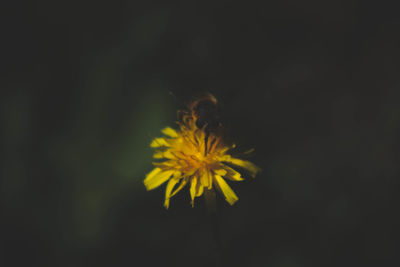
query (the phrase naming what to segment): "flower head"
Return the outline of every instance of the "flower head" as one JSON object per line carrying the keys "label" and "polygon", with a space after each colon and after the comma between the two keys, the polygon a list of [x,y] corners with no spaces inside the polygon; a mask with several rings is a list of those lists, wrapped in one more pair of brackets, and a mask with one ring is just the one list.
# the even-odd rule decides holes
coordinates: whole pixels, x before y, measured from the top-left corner
{"label": "flower head", "polygon": [[160,162],[154,162],[155,168],[145,177],[144,184],[147,190],[151,190],[156,188],[168,181],[166,188],[164,206],[168,209],[171,197],[177,193],[187,185],[189,186],[192,207],[194,204],[194,198],[202,195],[205,190],[212,190],[215,188],[221,192],[229,204],[232,205],[238,200],[237,196],[224,179],[235,181],[242,181],[243,179],[240,173],[233,169],[234,166],[242,168],[249,171],[253,178],[260,169],[250,162],[237,158],[231,156],[228,152],[234,145],[228,146],[224,143],[221,137],[217,133],[206,130],[206,127],[199,128],[196,124],[197,117],[186,113],[178,124],[181,128],[177,130],[167,127],[162,130],[166,137],[155,138],[152,142],[150,146],[157,149],[153,156],[156,159],[163,159],[166,161]]}

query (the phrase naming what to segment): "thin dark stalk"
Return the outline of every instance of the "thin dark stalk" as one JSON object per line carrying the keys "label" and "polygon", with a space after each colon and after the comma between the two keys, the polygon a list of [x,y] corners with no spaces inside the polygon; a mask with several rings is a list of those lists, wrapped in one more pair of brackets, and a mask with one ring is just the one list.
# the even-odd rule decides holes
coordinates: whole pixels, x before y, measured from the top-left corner
{"label": "thin dark stalk", "polygon": [[205,199],[207,211],[207,215],[210,226],[212,229],[214,245],[214,251],[216,267],[222,267],[223,258],[223,254],[221,238],[220,233],[219,221],[217,209],[216,195],[214,189],[210,189],[212,190],[206,190],[205,193]]}

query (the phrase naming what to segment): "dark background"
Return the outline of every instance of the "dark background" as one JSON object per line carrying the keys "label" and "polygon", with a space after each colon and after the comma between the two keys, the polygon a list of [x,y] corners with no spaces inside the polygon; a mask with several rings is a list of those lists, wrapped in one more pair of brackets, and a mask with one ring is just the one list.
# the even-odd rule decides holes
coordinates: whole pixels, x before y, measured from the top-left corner
{"label": "dark background", "polygon": [[220,101],[224,122],[239,151],[256,148],[252,160],[264,170],[256,178],[231,185],[241,199],[232,208],[219,196],[218,206],[222,248],[222,266],[260,266],[283,267],[318,266],[400,266],[399,247],[399,190],[400,77],[400,18],[397,6],[383,1],[326,1],[308,0],[266,1],[260,4],[243,1],[184,1],[180,3],[124,1],[97,2],[49,1],[8,2],[1,12],[1,152],[1,237],[0,266],[214,266],[216,259],[215,246],[203,199],[197,198],[195,208],[190,208],[189,193],[185,190],[172,200],[170,210],[163,209],[164,187],[146,193],[142,180],[152,167],[150,141],[167,125],[174,126],[177,111],[194,96],[205,91],[213,93]]}

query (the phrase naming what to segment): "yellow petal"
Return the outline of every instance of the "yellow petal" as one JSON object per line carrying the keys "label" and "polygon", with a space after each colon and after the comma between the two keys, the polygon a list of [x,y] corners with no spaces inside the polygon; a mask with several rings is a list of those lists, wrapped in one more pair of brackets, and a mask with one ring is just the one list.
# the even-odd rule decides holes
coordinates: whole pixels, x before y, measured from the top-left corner
{"label": "yellow petal", "polygon": [[163,158],[172,159],[176,159],[176,158],[175,154],[168,150],[164,151],[157,151],[153,154],[153,158],[159,159]]}
{"label": "yellow petal", "polygon": [[152,147],[170,146],[166,139],[162,137],[158,138],[153,139],[153,140],[150,145]]}
{"label": "yellow petal", "polygon": [[215,145],[218,141],[217,137],[213,136],[215,135],[210,135],[208,139],[207,147],[208,151],[208,152],[212,152],[215,146]]}
{"label": "yellow petal", "polygon": [[220,153],[223,154],[224,154],[228,151],[236,147],[236,144],[233,144],[229,146],[226,146],[222,148],[221,149]]}
{"label": "yellow petal", "polygon": [[196,197],[201,196],[203,193],[204,189],[203,185],[199,182],[197,183],[196,192]]}
{"label": "yellow petal", "polygon": [[201,176],[200,179],[200,181],[203,186],[208,188],[209,186],[210,188],[210,184],[209,173],[206,169]]}
{"label": "yellow petal", "polygon": [[223,169],[216,169],[218,170],[214,170],[214,171],[217,175],[224,176],[227,174],[227,171]]}
{"label": "yellow petal", "polygon": [[164,158],[163,153],[162,151],[157,151],[153,154],[153,158],[158,159]]}
{"label": "yellow petal", "polygon": [[248,161],[235,158],[231,157],[226,157],[222,160],[224,161],[243,168],[249,171],[252,176],[254,177],[260,170],[260,168]]}
{"label": "yellow petal", "polygon": [[208,176],[209,182],[208,181],[209,184],[208,189],[212,189],[213,174],[209,171],[206,172],[208,172]]}
{"label": "yellow petal", "polygon": [[153,179],[153,177],[157,175],[161,172],[162,169],[157,167],[158,168],[154,168],[151,172],[147,174],[145,179],[144,182],[145,184],[147,180],[149,180]]}
{"label": "yellow petal", "polygon": [[193,178],[192,176],[190,189],[191,201],[192,207],[194,207],[194,200],[196,193],[196,186],[197,180],[194,176]]}
{"label": "yellow petal", "polygon": [[233,205],[238,199],[237,195],[234,192],[220,175],[216,175],[214,176],[219,188],[222,192],[227,202],[231,205]]}
{"label": "yellow petal", "polygon": [[165,200],[164,205],[167,210],[169,208],[169,204],[171,196],[172,189],[173,189],[175,185],[179,182],[179,178],[181,174],[178,170],[177,172],[174,173],[173,177],[168,183],[166,187],[165,196]]}
{"label": "yellow petal", "polygon": [[188,182],[187,179],[183,179],[178,187],[179,188],[176,188],[172,194],[169,196],[171,197],[178,193],[187,183]]}
{"label": "yellow petal", "polygon": [[220,176],[223,176],[233,181],[241,181],[245,179],[241,177],[241,174],[232,168],[228,166],[224,166],[225,171],[226,169],[226,174]]}
{"label": "yellow petal", "polygon": [[205,152],[205,147],[206,149],[205,142],[205,132],[202,130],[197,130],[195,133],[194,139],[197,140],[198,144],[198,148],[199,147],[201,148],[201,152],[204,156]]}
{"label": "yellow petal", "polygon": [[176,130],[173,129],[169,127],[165,127],[167,128],[162,129],[162,133],[163,133],[168,136],[174,138],[178,137],[178,135],[176,131]]}
{"label": "yellow petal", "polygon": [[154,162],[152,163],[153,165],[162,169],[166,169],[176,166],[176,163],[174,161],[168,160],[169,161],[159,162]]}
{"label": "yellow petal", "polygon": [[151,190],[159,186],[163,183],[167,181],[174,172],[173,170],[162,171],[160,168],[155,168],[154,170],[147,175],[144,181],[144,183],[146,187],[147,190]]}

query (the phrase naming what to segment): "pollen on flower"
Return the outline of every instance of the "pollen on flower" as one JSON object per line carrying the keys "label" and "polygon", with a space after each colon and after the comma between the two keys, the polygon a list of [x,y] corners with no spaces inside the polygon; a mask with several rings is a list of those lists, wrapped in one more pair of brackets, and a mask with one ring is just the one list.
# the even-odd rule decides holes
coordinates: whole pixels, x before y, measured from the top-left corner
{"label": "pollen on flower", "polygon": [[164,128],[162,131],[165,137],[156,138],[151,142],[150,146],[157,149],[153,156],[156,159],[164,159],[164,162],[154,162],[155,168],[145,177],[144,184],[147,190],[152,190],[167,182],[164,206],[168,209],[171,198],[187,185],[188,185],[190,193],[192,206],[194,206],[194,199],[202,195],[205,190],[214,190],[214,188],[221,192],[227,202],[232,205],[238,200],[237,196],[224,179],[235,181],[242,181],[243,179],[240,173],[233,169],[234,166],[247,170],[254,177],[260,169],[252,163],[241,159],[232,157],[229,152],[233,145],[229,146],[225,145],[221,137],[217,134],[213,132],[207,131],[205,127],[197,128],[195,116],[185,115],[182,120],[178,123],[180,127],[176,130],[169,127]]}

